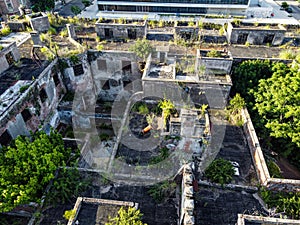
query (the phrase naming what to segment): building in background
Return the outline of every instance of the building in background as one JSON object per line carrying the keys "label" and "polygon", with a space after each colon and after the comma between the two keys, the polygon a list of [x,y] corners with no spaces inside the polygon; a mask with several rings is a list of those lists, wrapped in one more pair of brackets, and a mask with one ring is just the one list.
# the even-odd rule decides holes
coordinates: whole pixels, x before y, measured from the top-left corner
{"label": "building in background", "polygon": [[245,15],[246,11],[252,0],[147,0],[143,1],[137,0],[130,0],[126,1],[122,0],[103,0],[97,2],[99,11],[131,12],[152,13],[170,13],[179,15],[182,14],[212,14],[235,15]]}

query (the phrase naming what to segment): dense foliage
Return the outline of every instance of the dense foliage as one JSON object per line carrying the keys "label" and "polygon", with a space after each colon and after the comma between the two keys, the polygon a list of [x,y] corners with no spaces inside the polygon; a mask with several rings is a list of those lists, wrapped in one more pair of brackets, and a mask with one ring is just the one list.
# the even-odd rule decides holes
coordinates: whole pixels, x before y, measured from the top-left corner
{"label": "dense foliage", "polygon": [[175,182],[165,181],[162,182],[154,185],[149,189],[148,193],[157,203],[161,203],[162,202],[174,194],[176,190],[176,186],[177,186]]}
{"label": "dense foliage", "polygon": [[221,158],[215,160],[209,165],[205,171],[205,175],[210,181],[222,184],[222,185],[227,183],[231,182],[232,179],[235,172],[234,169],[233,165],[228,160],[222,159]]}
{"label": "dense foliage", "polygon": [[241,97],[239,93],[238,93],[230,100],[229,105],[227,108],[227,110],[229,114],[230,121],[239,126],[242,126],[243,124],[243,120],[241,116],[241,111],[246,105],[245,100]]}
{"label": "dense foliage", "polygon": [[132,207],[130,207],[126,210],[125,208],[121,207],[119,211],[117,216],[113,218],[110,218],[110,222],[109,223],[105,223],[105,225],[147,225],[142,222],[141,219],[143,215],[140,211]]}
{"label": "dense foliage", "polygon": [[276,212],[279,213],[283,213],[289,217],[289,218],[296,219],[300,219],[300,194],[299,192],[295,193],[277,192],[272,192],[268,190],[261,190],[260,194],[267,205],[268,208],[276,208]]}
{"label": "dense foliage", "polygon": [[288,66],[282,63],[278,63],[273,66],[273,73],[272,78],[260,80],[257,92],[254,93],[256,102],[256,107],[260,116],[262,116],[266,121],[265,126],[271,131],[271,135],[277,138],[288,138],[300,148],[300,73],[299,68],[296,64],[294,67]]}
{"label": "dense foliage", "polygon": [[260,139],[260,143],[265,153],[271,151],[275,151],[287,158],[299,168],[300,157],[299,150],[299,120],[299,93],[297,93],[299,85],[299,75],[298,66],[295,62],[292,66],[276,62],[272,63],[268,61],[254,60],[249,61],[245,61],[234,68],[232,75],[233,85],[232,94],[240,93],[245,100],[253,123]]}
{"label": "dense foliage", "polygon": [[86,188],[90,185],[91,181],[92,180],[81,178],[80,173],[77,168],[70,168],[68,169],[60,169],[58,177],[54,180],[53,185],[47,195],[47,203],[52,204],[58,204],[56,203],[64,204],[68,202],[70,202],[80,196],[81,193],[86,190]]}
{"label": "dense foliage", "polygon": [[265,61],[259,60],[248,60],[243,62],[234,68],[232,75],[233,86],[232,90],[234,96],[237,92],[238,93],[244,98],[248,106],[250,106],[250,107],[254,105],[254,98],[252,92],[253,88],[255,90],[258,85],[260,79],[265,79],[271,77],[272,73],[272,64],[270,61],[266,60]]}
{"label": "dense foliage", "polygon": [[50,180],[54,178],[54,174],[57,168],[65,165],[70,156],[71,150],[64,148],[64,144],[60,134],[52,132],[48,136],[45,132],[37,132],[30,137],[19,136],[11,146],[3,147],[0,151],[0,211],[2,212],[9,211],[18,205],[28,203],[34,201],[38,201],[42,192],[49,182]]}
{"label": "dense foliage", "polygon": [[35,12],[44,11],[42,12],[47,11],[51,11],[53,8],[54,10],[55,2],[54,0],[30,0],[30,1],[32,5],[32,10]]}

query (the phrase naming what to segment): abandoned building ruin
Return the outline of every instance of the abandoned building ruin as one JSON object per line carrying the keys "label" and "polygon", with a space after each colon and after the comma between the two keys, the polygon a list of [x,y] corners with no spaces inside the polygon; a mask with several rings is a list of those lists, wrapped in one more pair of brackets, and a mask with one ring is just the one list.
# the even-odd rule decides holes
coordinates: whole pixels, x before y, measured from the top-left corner
{"label": "abandoned building ruin", "polygon": [[[156,183],[170,178],[179,179],[181,192],[177,213],[177,223],[186,225],[201,224],[201,213],[196,212],[198,205],[203,207],[202,197],[213,198],[207,188],[197,193],[200,184],[208,188],[225,189],[224,199],[228,199],[227,194],[239,190],[239,195],[255,205],[252,194],[258,191],[256,187],[244,185],[252,169],[260,185],[273,190],[299,191],[300,180],[276,179],[270,177],[258,140],[247,109],[243,110],[243,124],[237,144],[220,143],[226,132],[225,126],[206,110],[200,110],[199,106],[208,105],[211,110],[223,110],[226,106],[232,85],[230,73],[235,59],[227,48],[217,51],[217,57],[208,57],[209,49],[198,49],[192,54],[171,51],[169,46],[164,43],[157,45],[154,51],[146,57],[145,64],[141,65],[139,57],[133,52],[122,50],[87,50],[73,58],[56,58],[52,61],[46,60],[38,49],[45,44],[39,37],[39,33],[47,30],[50,26],[46,15],[40,14],[29,18],[34,31],[29,35],[21,36],[19,40],[0,40],[0,45],[4,47],[0,52],[0,145],[7,145],[19,135],[26,135],[39,129],[43,129],[48,132],[65,124],[74,127],[74,141],[81,142],[81,155],[79,166],[82,171],[101,173],[109,172],[114,174],[112,179],[120,183],[143,185]],[[225,34],[213,37],[209,35],[201,38],[211,38],[217,42],[225,40],[232,44],[244,44],[248,42],[254,45],[281,45],[284,41],[286,29],[280,25],[268,27],[264,25],[251,27],[247,24],[236,25],[230,22],[226,25]],[[131,109],[139,100],[151,105],[164,98],[173,101],[178,114],[169,119],[167,129],[163,124],[163,120],[158,118],[156,130],[141,139],[140,132],[144,127],[130,124]],[[221,149],[230,148],[247,154],[247,160],[234,155],[229,157],[236,159],[241,166],[239,170],[240,177],[235,177],[235,184],[220,186],[201,180],[201,174],[211,158],[215,158]],[[147,21],[128,20],[115,22],[111,20],[99,19],[95,24],[95,32],[99,38],[119,43],[149,37],[155,32],[147,26]],[[106,200],[97,196],[92,198],[80,196],[75,204],[76,216],[69,220],[68,225],[76,224],[77,219],[82,224],[88,224],[92,221],[84,221],[88,210],[92,210],[99,223],[106,210],[113,208],[115,215],[120,205],[140,207],[135,200],[127,201]],[[189,25],[185,22],[175,24],[168,31],[172,38],[193,41],[204,35],[196,22]],[[299,221],[249,215],[241,211],[240,215],[235,215],[237,224],[299,224]],[[149,169],[147,165],[150,158],[157,154],[156,143],[172,151],[169,161],[156,164]],[[101,141],[98,134],[99,126],[104,123],[112,123],[114,134],[110,140]],[[80,46],[74,25],[67,24],[69,41],[76,46]],[[104,113],[99,109],[107,102],[114,102],[110,113]],[[7,24],[13,30],[25,29],[21,23],[11,21]],[[68,93],[73,93],[73,100],[63,100]],[[106,186],[105,194],[118,186]],[[33,40],[33,45],[29,47],[25,45],[28,40]],[[144,149],[142,153],[135,150],[137,146]],[[172,137],[166,141],[165,137]]]}

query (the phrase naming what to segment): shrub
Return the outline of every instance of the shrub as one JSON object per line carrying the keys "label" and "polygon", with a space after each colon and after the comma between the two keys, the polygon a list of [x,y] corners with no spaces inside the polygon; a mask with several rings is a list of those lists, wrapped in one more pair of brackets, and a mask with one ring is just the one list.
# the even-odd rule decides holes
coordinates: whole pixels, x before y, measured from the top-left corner
{"label": "shrub", "polygon": [[149,189],[148,193],[157,203],[161,203],[162,202],[167,198],[171,196],[171,195],[175,193],[176,187],[177,186],[175,182],[164,181],[164,182],[156,184]]}
{"label": "shrub", "polygon": [[96,47],[96,48],[98,51],[102,51],[104,47],[102,44],[98,44]]}
{"label": "shrub", "polygon": [[2,36],[6,36],[10,34],[11,32],[10,28],[9,27],[5,27],[1,29],[1,34]]}
{"label": "shrub", "polygon": [[48,60],[51,61],[55,58],[55,56],[51,51],[50,49],[46,47],[43,47],[40,49],[41,51]]}
{"label": "shrub", "polygon": [[76,211],[77,210],[72,209],[74,210],[66,210],[64,213],[63,217],[67,220],[73,219],[75,217]]}
{"label": "shrub", "polygon": [[67,37],[68,36],[68,32],[67,29],[63,29],[60,33],[60,36],[63,37]]}
{"label": "shrub", "polygon": [[56,35],[57,33],[56,29],[52,27],[50,27],[48,31],[48,34],[52,35]]}
{"label": "shrub", "polygon": [[105,141],[109,140],[109,135],[105,133],[103,133],[99,135],[99,137],[101,141]]}
{"label": "shrub", "polygon": [[282,192],[274,192],[264,189],[260,190],[260,192],[262,198],[267,205],[268,208],[272,208],[272,207],[276,208],[276,213],[280,213],[284,212],[289,218],[296,219],[296,220],[300,218],[300,206],[299,208],[300,200],[300,193],[295,192],[297,193],[289,192],[290,193]]}
{"label": "shrub", "polygon": [[19,91],[20,93],[24,93],[29,87],[31,85],[23,85],[25,86],[20,87]]}
{"label": "shrub", "polygon": [[279,57],[281,59],[295,59],[296,57],[295,53],[291,50],[285,50],[280,52]]}
{"label": "shrub", "polygon": [[233,165],[227,160],[223,159],[219,158],[221,159],[217,159],[212,162],[205,171],[205,174],[208,179],[213,182],[219,183],[223,185],[224,184],[231,182],[232,179],[235,172],[234,169]]}
{"label": "shrub", "polygon": [[221,57],[221,53],[219,51],[212,49],[214,50],[212,50],[207,53],[207,57],[216,58],[217,57]]}
{"label": "shrub", "polygon": [[71,6],[71,10],[73,14],[74,13],[76,15],[81,13],[81,9],[77,6]]}
{"label": "shrub", "polygon": [[88,0],[82,0],[82,4],[83,3],[85,7],[87,7],[93,4]]}
{"label": "shrub", "polygon": [[283,178],[281,171],[278,165],[274,162],[270,160],[268,161],[267,162],[267,166],[271,177],[274,178],[272,177],[277,178]]}

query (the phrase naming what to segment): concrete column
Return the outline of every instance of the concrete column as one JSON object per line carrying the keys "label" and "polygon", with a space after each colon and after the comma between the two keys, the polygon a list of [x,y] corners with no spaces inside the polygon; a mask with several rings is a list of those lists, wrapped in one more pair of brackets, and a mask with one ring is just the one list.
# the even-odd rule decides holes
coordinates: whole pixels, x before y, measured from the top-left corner
{"label": "concrete column", "polygon": [[74,25],[72,24],[66,24],[67,29],[69,38],[71,38],[75,40],[77,39],[76,33],[74,27]]}
{"label": "concrete column", "polygon": [[39,33],[40,32],[30,32],[31,38],[33,42],[33,45],[36,46],[43,46],[43,44],[40,38]]}

